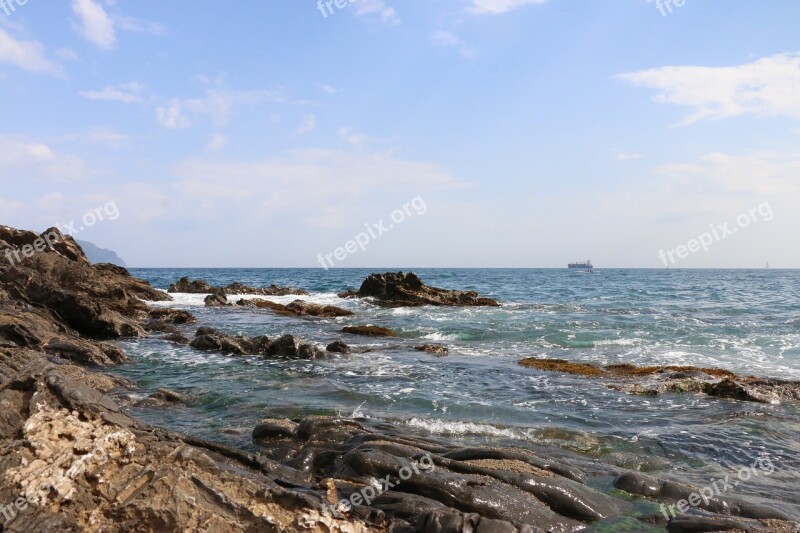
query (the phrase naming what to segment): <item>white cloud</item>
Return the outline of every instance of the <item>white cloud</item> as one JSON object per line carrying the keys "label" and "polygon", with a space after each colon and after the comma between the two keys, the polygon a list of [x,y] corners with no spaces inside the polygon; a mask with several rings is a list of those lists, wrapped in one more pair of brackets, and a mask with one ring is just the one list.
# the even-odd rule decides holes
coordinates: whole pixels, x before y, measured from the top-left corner
{"label": "white cloud", "polygon": [[800,53],[781,54],[763,58],[753,63],[729,67],[670,66],[623,74],[619,78],[639,86],[655,89],[654,101],[688,107],[694,111],[683,121],[687,124],[706,119],[721,119],[750,114],[763,117],[780,116],[800,118]]}
{"label": "white cloud", "polygon": [[312,149],[292,152],[288,157],[272,159],[252,163],[230,162],[201,159],[190,159],[177,166],[174,172],[178,179],[172,184],[195,213],[223,217],[233,210],[263,219],[284,216],[299,217],[304,224],[318,224],[322,212],[327,219],[338,212],[334,208],[341,207],[341,198],[348,198],[348,220],[358,215],[356,206],[371,205],[382,201],[392,203],[399,197],[404,201],[416,195],[431,191],[457,189],[465,185],[438,166],[399,159],[388,153],[370,153]]}
{"label": "white cloud", "polygon": [[266,101],[285,103],[285,99],[277,93],[270,91],[233,91],[222,89],[209,89],[204,97],[187,99],[172,98],[166,105],[160,106],[156,109],[156,119],[161,126],[167,129],[174,129],[187,128],[193,126],[198,118],[204,116],[211,117],[216,127],[222,127],[228,124],[232,110],[239,105],[256,105]]}
{"label": "white cloud", "polygon": [[617,152],[614,156],[615,160],[620,161],[629,161],[643,158],[642,154],[634,152]]}
{"label": "white cloud", "polygon": [[67,61],[75,61],[79,59],[78,54],[71,48],[67,47],[63,47],[56,50],[55,54],[61,59]]}
{"label": "white cloud", "polygon": [[221,134],[217,133],[212,137],[207,146],[207,149],[211,151],[217,151],[225,147],[227,140],[225,136]]}
{"label": "white cloud", "polygon": [[110,86],[98,91],[79,91],[79,95],[85,98],[93,100],[105,100],[126,103],[143,103],[144,99],[141,93],[145,90],[145,86],[137,82],[130,82],[114,86]]}
{"label": "white cloud", "polygon": [[[88,41],[105,50],[113,49],[117,41],[117,30],[155,35],[160,35],[166,32],[164,25],[158,23],[115,14],[110,14],[98,0],[73,0],[72,9],[77,18],[77,29]],[[106,0],[106,4],[112,6],[116,4],[116,0]]]}
{"label": "white cloud", "polygon": [[73,12],[78,18],[80,32],[87,40],[103,49],[108,50],[112,49],[116,43],[116,34],[113,20],[100,3],[94,0],[73,0],[72,5]]}
{"label": "white cloud", "polygon": [[126,148],[130,146],[130,136],[104,127],[97,127],[85,132],[77,133],[66,135],[58,139],[59,141],[72,142],[91,145],[99,145],[114,149]]}
{"label": "white cloud", "polygon": [[316,117],[313,115],[303,115],[300,125],[294,130],[293,135],[296,136],[311,132],[315,130],[317,126]]}
{"label": "white cloud", "polygon": [[321,84],[320,83],[319,88],[326,93],[331,94],[335,94],[339,92],[340,92],[340,90],[333,86],[328,84]]}
{"label": "white cloud", "polygon": [[543,4],[548,0],[471,0],[470,4],[467,9],[472,13],[481,14],[501,14],[526,5],[535,4]]}
{"label": "white cloud", "polygon": [[84,161],[75,156],[57,152],[45,144],[11,136],[0,136],[0,175],[19,180],[28,180],[32,179],[55,182],[71,182],[84,180],[90,178],[94,173]]}
{"label": "white cloud", "polygon": [[457,50],[464,57],[472,57],[474,54],[474,50],[453,33],[443,30],[437,30],[431,37],[431,41],[434,46],[445,48],[452,48]]}
{"label": "white cloud", "polygon": [[387,6],[384,0],[362,0],[358,3],[353,5],[355,9],[355,13],[357,17],[368,16],[372,16],[376,17],[382,22],[391,26],[400,24],[400,19],[395,9]]}
{"label": "white cloud", "polygon": [[50,61],[45,57],[44,48],[41,43],[34,41],[19,41],[13,38],[9,33],[0,28],[0,63],[5,63],[10,64],[27,71],[37,73],[49,74],[58,76],[62,75],[62,67]]}

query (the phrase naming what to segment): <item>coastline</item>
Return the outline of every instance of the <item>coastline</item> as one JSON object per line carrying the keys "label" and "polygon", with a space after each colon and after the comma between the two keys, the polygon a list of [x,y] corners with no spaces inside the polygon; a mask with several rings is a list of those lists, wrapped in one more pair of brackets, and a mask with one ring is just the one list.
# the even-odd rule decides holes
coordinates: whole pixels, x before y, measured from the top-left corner
{"label": "coastline", "polygon": [[[71,238],[62,236],[63,245],[0,271],[3,331],[0,400],[7,406],[0,463],[4,470],[0,501],[15,515],[4,524],[4,531],[85,530],[241,530],[250,528],[281,531],[465,531],[474,528],[502,531],[578,531],[593,527],[636,527],[680,531],[711,524],[731,530],[769,527],[771,531],[792,531],[787,515],[768,505],[718,493],[706,499],[704,513],[659,518],[659,506],[691,499],[704,488],[652,477],[616,465],[593,462],[574,454],[535,447],[525,450],[492,446],[466,446],[442,437],[428,436],[375,419],[330,417],[264,418],[252,431],[256,454],[146,424],[128,415],[137,384],[84,368],[79,364],[122,365],[129,357],[112,342],[116,340],[148,337],[166,347],[173,341],[160,338],[205,326],[190,313],[148,306],[141,301],[170,298],[116,266],[90,265]],[[204,351],[256,356],[281,360],[336,357],[298,339],[256,339],[206,329],[190,343],[204,336]],[[390,280],[380,291],[350,294],[356,298],[384,294],[399,307],[436,301],[442,305],[491,304],[479,296],[437,292],[410,280],[414,290],[396,298],[397,281]],[[169,410],[187,400],[165,390],[146,399]],[[39,235],[6,229],[0,239],[8,247],[37,239]],[[419,469],[420,460],[434,465],[434,469]]]}

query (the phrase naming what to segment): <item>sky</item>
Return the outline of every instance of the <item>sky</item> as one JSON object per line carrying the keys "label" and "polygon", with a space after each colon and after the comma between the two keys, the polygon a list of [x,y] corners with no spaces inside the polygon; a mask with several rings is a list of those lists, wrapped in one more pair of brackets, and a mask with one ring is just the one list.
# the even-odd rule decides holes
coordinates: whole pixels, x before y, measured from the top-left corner
{"label": "sky", "polygon": [[339,0],[339,4],[306,0],[213,1],[207,0],[0,0],[0,224],[41,231],[56,225],[80,238],[115,251],[134,267],[565,267],[569,261],[591,259],[597,267],[750,268],[800,268],[800,1],[684,0]]}

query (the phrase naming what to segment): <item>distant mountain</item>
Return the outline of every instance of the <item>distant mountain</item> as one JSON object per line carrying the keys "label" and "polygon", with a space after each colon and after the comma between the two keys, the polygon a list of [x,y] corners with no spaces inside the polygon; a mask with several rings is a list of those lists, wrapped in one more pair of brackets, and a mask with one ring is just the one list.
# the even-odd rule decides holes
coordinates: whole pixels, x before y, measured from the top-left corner
{"label": "distant mountain", "polygon": [[95,263],[109,263],[124,267],[127,266],[123,259],[118,256],[116,252],[101,248],[90,242],[87,241],[75,240],[80,245],[90,262]]}

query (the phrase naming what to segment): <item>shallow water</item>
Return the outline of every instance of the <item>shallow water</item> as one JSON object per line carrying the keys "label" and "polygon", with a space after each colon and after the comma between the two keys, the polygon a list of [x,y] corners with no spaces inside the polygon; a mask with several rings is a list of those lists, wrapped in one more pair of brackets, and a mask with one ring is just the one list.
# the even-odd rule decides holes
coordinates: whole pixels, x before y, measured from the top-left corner
{"label": "shallow water", "polygon": [[[598,270],[594,276],[565,270],[416,270],[428,285],[477,291],[503,302],[502,308],[382,308],[365,301],[338,299],[336,292],[357,286],[372,270],[270,269],[139,269],[131,272],[163,289],[185,274],[221,286],[237,280],[250,285],[293,285],[313,292],[306,300],[352,309],[357,316],[338,319],[305,319],[277,316],[264,309],[204,309],[202,295],[176,295],[175,301],[160,305],[190,309],[200,322],[233,334],[276,336],[286,332],[322,345],[342,338],[358,352],[329,361],[268,361],[255,357],[232,358],[203,353],[155,339],[123,342],[132,362],[116,371],[137,380],[147,393],[163,386],[198,398],[191,406],[171,410],[139,409],[134,413],[149,422],[250,449],[250,432],[261,417],[338,414],[378,418],[463,441],[553,447],[577,452],[586,458],[673,475],[702,486],[766,457],[774,467],[774,472],[753,477],[736,488],[737,495],[766,495],[785,501],[780,508],[800,520],[800,497],[796,493],[800,455],[800,410],[797,406],[765,405],[716,400],[697,395],[631,396],[610,390],[598,382],[523,368],[516,364],[520,358],[535,356],[601,363],[682,364],[717,367],[753,375],[800,379],[800,271]],[[373,339],[343,335],[339,330],[348,324],[374,324],[392,328],[400,334],[398,339]],[[412,349],[423,342],[443,343],[450,348],[450,356],[440,359]],[[268,298],[286,304],[296,296]],[[191,337],[197,325],[185,329]]]}

